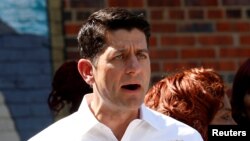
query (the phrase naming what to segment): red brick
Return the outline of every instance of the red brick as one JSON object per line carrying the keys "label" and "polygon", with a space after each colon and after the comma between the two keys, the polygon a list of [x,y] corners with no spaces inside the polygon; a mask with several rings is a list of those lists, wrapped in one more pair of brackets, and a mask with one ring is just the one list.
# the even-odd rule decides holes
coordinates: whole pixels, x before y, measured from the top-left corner
{"label": "red brick", "polygon": [[236,67],[236,64],[232,61],[224,61],[220,60],[222,61],[217,62],[219,61],[204,61],[200,64],[205,67],[210,67],[216,69],[214,70],[223,71],[234,71]]}
{"label": "red brick", "polygon": [[67,51],[66,55],[66,59],[71,59],[76,60],[80,58],[79,52],[77,51]]}
{"label": "red brick", "polygon": [[152,20],[159,20],[163,19],[163,10],[152,10],[150,16]]}
{"label": "red brick", "polygon": [[249,32],[250,30],[250,23],[248,22],[240,22],[232,23],[234,22],[222,21],[224,22],[220,22],[216,24],[216,27],[217,31],[224,32]]}
{"label": "red brick", "polygon": [[212,49],[184,49],[182,50],[181,51],[181,58],[187,59],[188,58],[214,58],[215,56],[215,51]]}
{"label": "red brick", "polygon": [[169,46],[170,45],[188,45],[188,46],[196,44],[195,43],[195,38],[191,36],[162,36],[161,41],[161,45]]}
{"label": "red brick", "polygon": [[245,45],[250,45],[250,35],[241,35],[240,38],[240,44]]}
{"label": "red brick", "polygon": [[147,2],[148,6],[153,7],[167,7],[180,6],[181,5],[181,1],[180,3],[181,0],[147,0]]}
{"label": "red brick", "polygon": [[216,26],[216,30],[220,32],[228,32],[232,31],[232,23],[231,23],[227,21],[222,21],[224,22],[219,22],[214,26]]}
{"label": "red brick", "polygon": [[241,32],[249,32],[250,30],[250,23],[248,22],[239,22],[235,23],[235,30]]}
{"label": "red brick", "polygon": [[164,62],[163,67],[163,71],[166,72],[177,71],[182,69],[186,69],[194,67],[197,67],[198,65],[198,63],[196,62],[190,62],[192,61],[188,62],[184,62],[183,60],[179,62],[172,62],[174,61],[168,62]]}
{"label": "red brick", "polygon": [[64,26],[65,34],[68,35],[77,35],[77,33],[78,33],[80,28],[81,28],[82,25],[80,24],[76,24],[72,23],[74,24],[65,24]]}
{"label": "red brick", "polygon": [[199,36],[198,38],[198,42],[202,45],[232,45],[233,43],[233,39],[231,35],[202,35],[204,36]]}
{"label": "red brick", "polygon": [[207,17],[210,19],[222,19],[224,16],[224,11],[220,9],[211,9],[213,10],[208,9],[207,13]]}
{"label": "red brick", "polygon": [[151,36],[149,42],[149,46],[152,47],[156,47],[157,45],[157,38],[155,36]]}
{"label": "red brick", "polygon": [[240,47],[236,48],[235,47],[233,48],[222,48],[221,47],[220,52],[219,54],[221,58],[234,58],[249,57],[250,55],[250,48],[244,47],[238,48]]}
{"label": "red brick", "polygon": [[178,54],[176,50],[157,50],[155,49],[153,50],[154,49],[150,50],[150,55],[151,59],[166,59],[173,58],[177,58],[178,56],[177,57]]}
{"label": "red brick", "polygon": [[143,7],[144,5],[144,0],[108,0],[108,6],[113,7]]}
{"label": "red brick", "polygon": [[156,32],[165,33],[172,32],[176,32],[176,24],[170,23],[152,23],[151,25],[152,33]]}
{"label": "red brick", "polygon": [[169,19],[184,19],[185,18],[184,13],[184,11],[182,10],[171,10],[167,11],[169,12]]}
{"label": "red brick", "polygon": [[154,72],[161,70],[160,69],[160,64],[159,63],[155,63],[151,62],[151,71]]}
{"label": "red brick", "polygon": [[189,19],[203,19],[204,17],[204,11],[202,10],[190,10],[189,9],[188,14]]}

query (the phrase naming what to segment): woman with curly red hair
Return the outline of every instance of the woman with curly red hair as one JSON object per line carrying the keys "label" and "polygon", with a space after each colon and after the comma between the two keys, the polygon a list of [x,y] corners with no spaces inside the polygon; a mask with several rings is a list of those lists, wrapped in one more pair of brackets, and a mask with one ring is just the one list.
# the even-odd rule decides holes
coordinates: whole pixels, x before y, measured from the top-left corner
{"label": "woman with curly red hair", "polygon": [[170,116],[189,125],[199,131],[205,141],[207,141],[207,134],[208,126],[222,105],[222,99],[224,95],[224,87],[223,80],[219,74],[212,69],[208,68],[192,68],[166,77],[154,85],[148,92],[146,96],[144,101],[146,106],[150,107],[152,109]]}

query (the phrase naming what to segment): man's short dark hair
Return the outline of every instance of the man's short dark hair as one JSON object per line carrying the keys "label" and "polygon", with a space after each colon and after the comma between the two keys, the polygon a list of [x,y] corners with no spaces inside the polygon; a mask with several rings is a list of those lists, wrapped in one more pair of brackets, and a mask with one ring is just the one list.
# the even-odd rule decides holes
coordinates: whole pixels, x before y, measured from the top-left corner
{"label": "man's short dark hair", "polygon": [[145,20],[145,18],[143,14],[139,14],[139,15],[125,9],[121,8],[105,8],[93,13],[94,14],[90,15],[86,22],[81,28],[79,32],[77,37],[79,45],[80,54],[81,58],[83,58],[90,59],[92,62],[99,52],[101,52],[106,46],[106,42],[105,33],[108,31],[113,31],[119,29],[123,29],[130,30],[134,28],[136,28],[143,32],[145,35],[147,42],[149,41],[150,33],[150,27],[149,23]]}

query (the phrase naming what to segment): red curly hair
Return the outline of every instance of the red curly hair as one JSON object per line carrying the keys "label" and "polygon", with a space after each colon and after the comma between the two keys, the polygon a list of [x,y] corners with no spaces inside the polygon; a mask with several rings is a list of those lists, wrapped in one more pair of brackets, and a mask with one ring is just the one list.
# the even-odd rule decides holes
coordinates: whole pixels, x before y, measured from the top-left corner
{"label": "red curly hair", "polygon": [[148,92],[144,100],[146,106],[150,107],[150,108],[170,116],[191,126],[199,131],[205,141],[207,140],[207,129],[209,124],[212,120],[214,116],[219,109],[222,105],[222,99],[224,95],[224,87],[223,80],[219,74],[212,69],[208,68],[192,68],[172,75],[164,78],[153,86]]}

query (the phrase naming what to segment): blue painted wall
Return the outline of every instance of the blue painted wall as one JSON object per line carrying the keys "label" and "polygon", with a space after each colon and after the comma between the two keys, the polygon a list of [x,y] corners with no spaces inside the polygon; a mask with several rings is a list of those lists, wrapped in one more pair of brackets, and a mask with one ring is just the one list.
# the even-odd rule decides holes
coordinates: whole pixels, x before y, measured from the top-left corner
{"label": "blue painted wall", "polygon": [[48,26],[47,7],[47,1],[45,0],[1,0],[0,7],[0,17],[3,22],[8,23],[9,26],[13,28],[19,33],[27,33],[41,35],[48,36],[48,32],[49,30]]}
{"label": "blue painted wall", "polygon": [[48,26],[47,7],[46,0],[22,0],[18,1],[14,0],[1,0],[0,7],[0,91],[2,91],[4,96],[6,105],[9,109],[17,131],[22,141],[26,140],[52,123],[52,116],[47,105],[47,99],[51,86],[52,73],[51,50],[48,32],[49,27]]}

